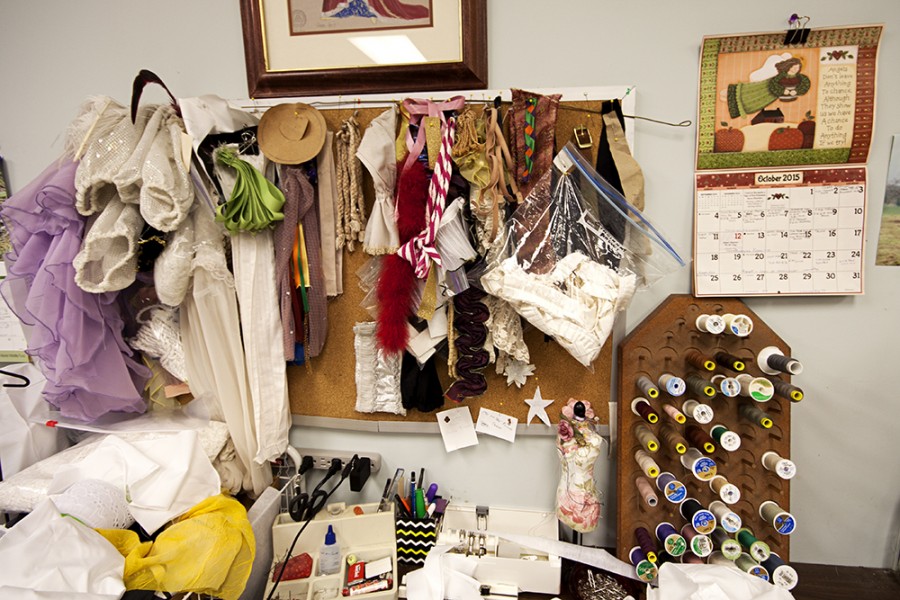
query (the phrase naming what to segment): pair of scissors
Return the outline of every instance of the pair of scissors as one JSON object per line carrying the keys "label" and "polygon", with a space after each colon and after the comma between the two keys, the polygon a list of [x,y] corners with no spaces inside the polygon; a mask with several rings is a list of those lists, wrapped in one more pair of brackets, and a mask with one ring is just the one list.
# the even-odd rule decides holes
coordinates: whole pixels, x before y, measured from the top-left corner
{"label": "pair of scissors", "polygon": [[331,466],[324,477],[310,493],[298,493],[291,499],[288,509],[291,518],[296,522],[310,520],[323,509],[329,493],[322,489],[325,483],[331,479],[335,474],[341,470],[341,465],[339,461]]}

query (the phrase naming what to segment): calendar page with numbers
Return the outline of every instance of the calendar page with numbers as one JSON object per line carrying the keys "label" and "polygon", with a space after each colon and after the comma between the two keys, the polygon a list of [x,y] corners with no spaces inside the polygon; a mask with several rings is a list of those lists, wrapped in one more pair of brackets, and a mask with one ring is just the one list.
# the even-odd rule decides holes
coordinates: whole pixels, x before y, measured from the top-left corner
{"label": "calendar page with numbers", "polygon": [[866,169],[862,167],[838,167],[823,169],[794,169],[779,171],[739,171],[697,174],[694,223],[694,295],[701,296],[807,295],[819,294],[842,295],[863,293],[863,259],[866,188]]}

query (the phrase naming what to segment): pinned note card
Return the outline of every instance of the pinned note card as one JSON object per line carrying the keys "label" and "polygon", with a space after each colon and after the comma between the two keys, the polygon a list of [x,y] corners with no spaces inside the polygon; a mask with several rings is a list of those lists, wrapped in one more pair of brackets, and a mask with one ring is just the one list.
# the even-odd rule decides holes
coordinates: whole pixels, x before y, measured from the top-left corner
{"label": "pinned note card", "polygon": [[470,409],[466,406],[439,412],[436,415],[446,451],[451,452],[469,446],[477,445],[478,441]]}
{"label": "pinned note card", "polygon": [[494,436],[514,444],[516,433],[517,419],[511,416],[486,408],[481,408],[478,417],[477,423],[475,427],[475,432]]}

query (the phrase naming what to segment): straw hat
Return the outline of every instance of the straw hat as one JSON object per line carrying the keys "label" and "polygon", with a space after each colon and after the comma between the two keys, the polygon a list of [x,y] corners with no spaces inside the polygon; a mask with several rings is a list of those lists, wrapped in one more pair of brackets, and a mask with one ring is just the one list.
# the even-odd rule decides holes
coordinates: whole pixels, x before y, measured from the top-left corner
{"label": "straw hat", "polygon": [[276,163],[285,164],[299,164],[316,156],[323,147],[327,128],[324,118],[320,112],[313,107],[303,103],[280,104],[267,110],[260,120],[257,135],[259,146],[265,156]]}

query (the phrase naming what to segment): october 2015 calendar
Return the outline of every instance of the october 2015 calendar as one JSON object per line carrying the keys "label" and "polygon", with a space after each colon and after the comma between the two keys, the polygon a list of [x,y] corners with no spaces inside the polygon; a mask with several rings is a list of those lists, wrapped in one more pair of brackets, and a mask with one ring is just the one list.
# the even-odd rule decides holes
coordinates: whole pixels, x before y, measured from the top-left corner
{"label": "october 2015 calendar", "polygon": [[861,294],[863,290],[863,262],[866,180],[865,167],[819,169],[791,169],[780,171],[747,171],[697,174],[696,178],[694,262],[694,294],[698,296],[751,296],[756,295]]}

